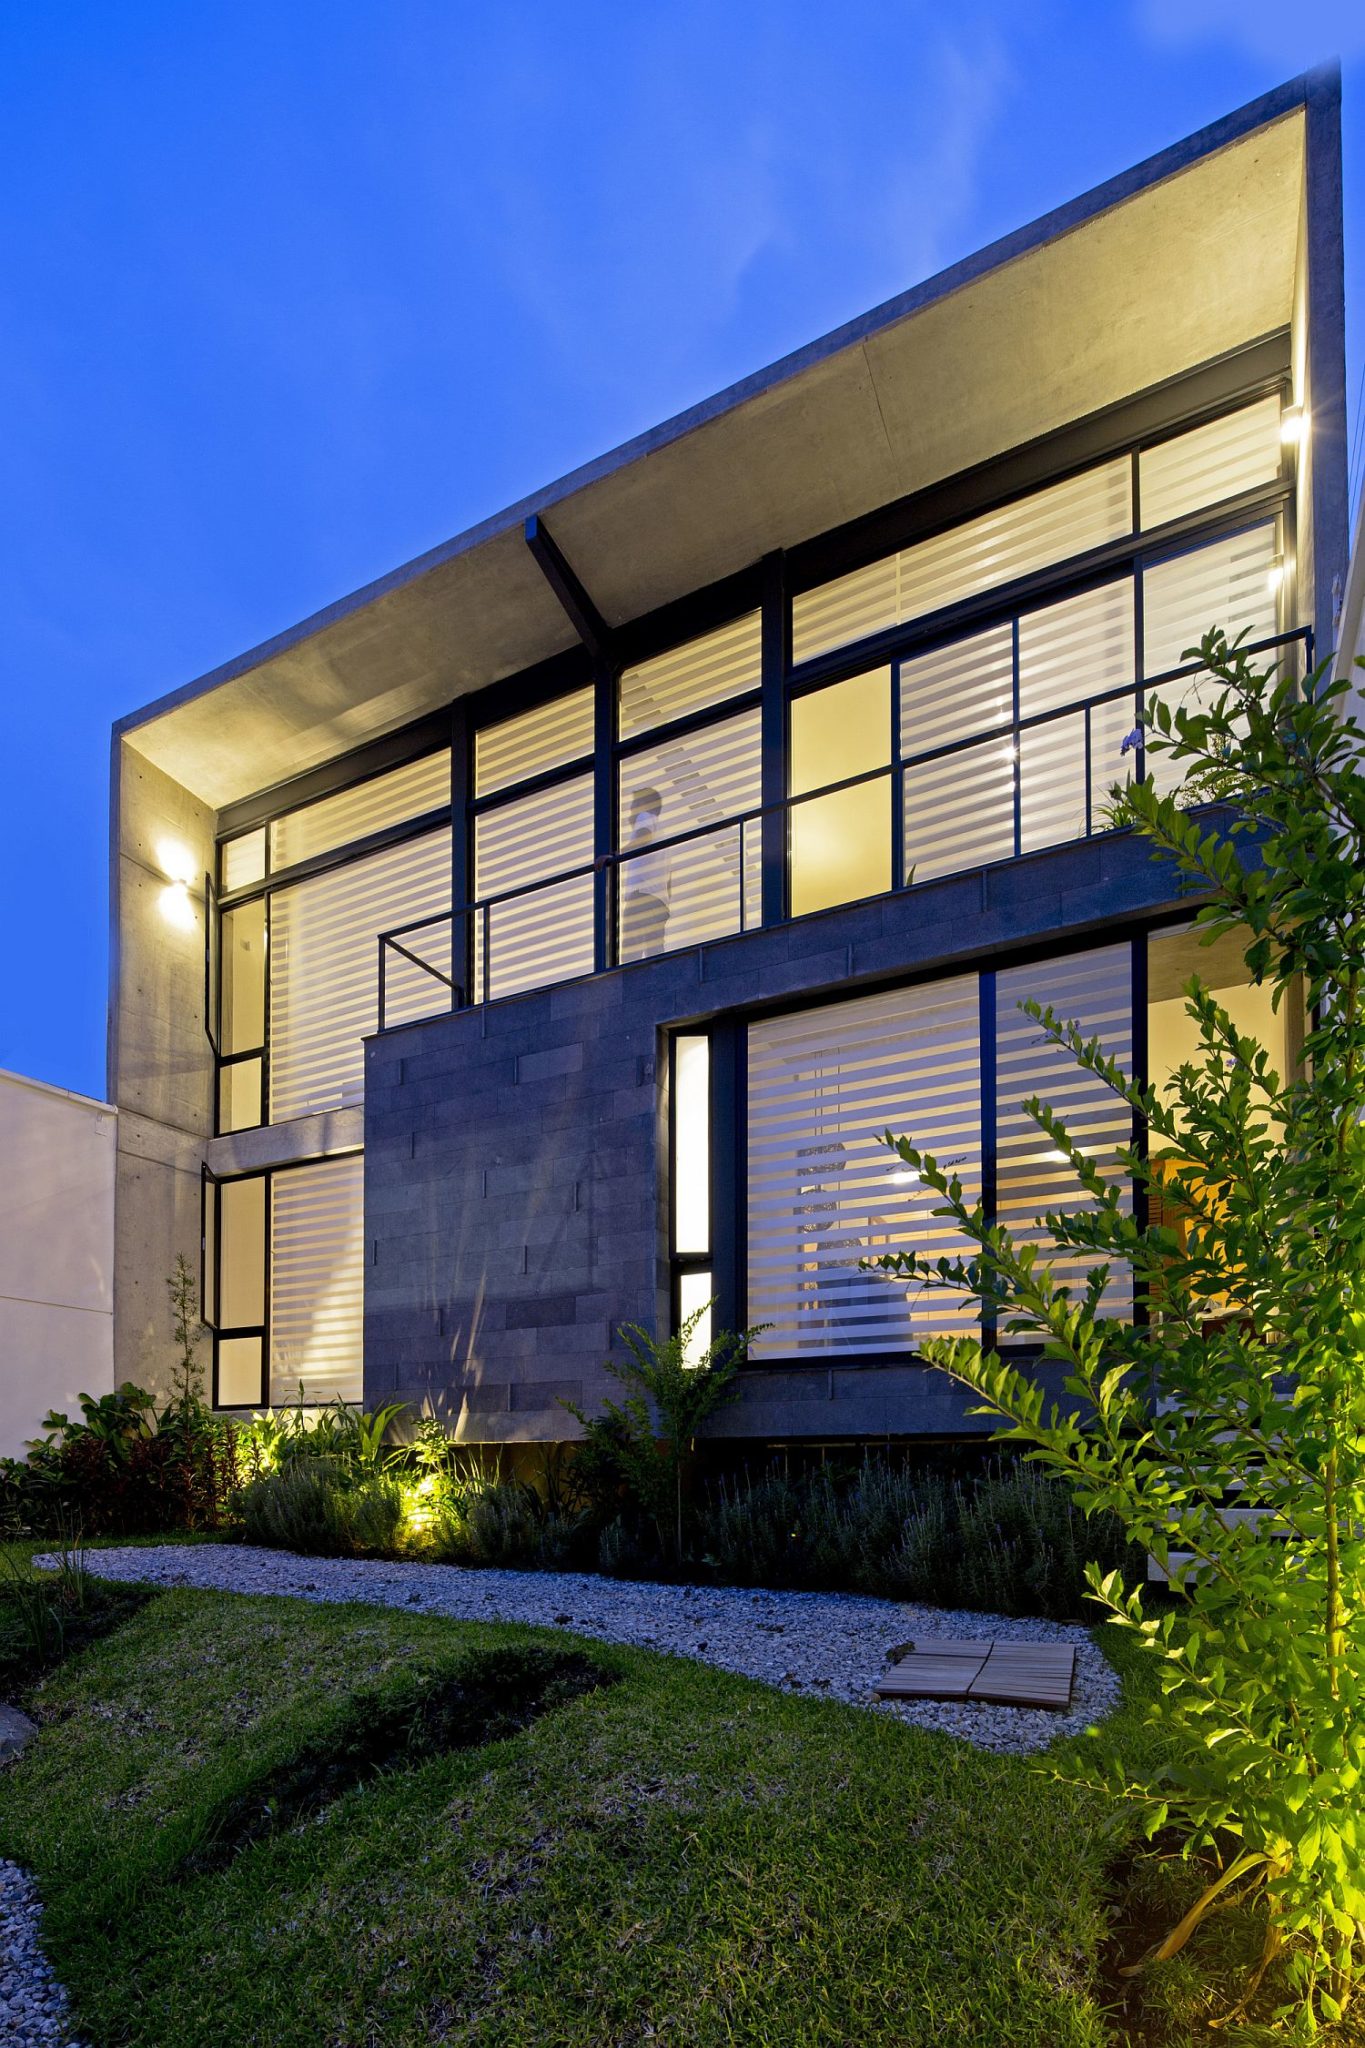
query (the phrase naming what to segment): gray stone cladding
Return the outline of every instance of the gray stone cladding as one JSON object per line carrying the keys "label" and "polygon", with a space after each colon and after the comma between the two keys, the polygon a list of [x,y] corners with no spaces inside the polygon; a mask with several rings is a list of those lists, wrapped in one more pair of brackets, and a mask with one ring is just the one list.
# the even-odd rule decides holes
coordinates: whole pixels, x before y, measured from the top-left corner
{"label": "gray stone cladding", "polygon": [[[770,1004],[1002,959],[1017,948],[1105,934],[1177,907],[1171,875],[1131,833],[1115,834],[406,1027],[367,1041],[365,1101],[366,1405],[398,1397],[438,1413],[462,1442],[562,1441],[579,1433],[561,1404],[566,1397],[593,1410],[615,1386],[601,1368],[623,1321],[661,1327],[668,1312],[665,1046],[670,1029]],[[903,1364],[832,1366],[822,1363],[747,1371],[741,1396],[712,1426],[723,1436],[818,1439],[954,1434],[981,1427],[965,1417],[967,1398],[932,1369]]]}

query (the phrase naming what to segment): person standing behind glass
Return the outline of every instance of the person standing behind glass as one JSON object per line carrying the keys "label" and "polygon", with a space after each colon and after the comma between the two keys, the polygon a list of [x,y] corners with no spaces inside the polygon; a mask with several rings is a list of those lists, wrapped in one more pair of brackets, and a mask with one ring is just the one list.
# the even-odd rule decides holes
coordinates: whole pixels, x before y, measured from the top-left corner
{"label": "person standing behind glass", "polygon": [[667,849],[656,845],[662,799],[657,789],[646,786],[633,794],[630,805],[630,831],[624,851],[631,857],[620,863],[621,907],[621,961],[649,958],[664,949],[665,933],[670,913],[673,862]]}

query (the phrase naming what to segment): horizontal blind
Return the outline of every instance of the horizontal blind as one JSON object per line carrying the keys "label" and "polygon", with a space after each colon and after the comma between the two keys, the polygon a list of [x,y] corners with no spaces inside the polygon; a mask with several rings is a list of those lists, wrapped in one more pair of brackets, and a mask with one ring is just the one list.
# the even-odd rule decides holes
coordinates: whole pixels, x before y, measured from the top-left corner
{"label": "horizontal blind", "polygon": [[474,792],[479,797],[568,764],[592,752],[594,743],[594,693],[590,685],[477,731],[474,746]]}
{"label": "horizontal blind", "polygon": [[1141,519],[1145,531],[1215,505],[1278,479],[1281,471],[1281,402],[1274,394],[1209,423],[1142,451],[1138,458]]}
{"label": "horizontal blind", "polygon": [[1234,536],[1197,547],[1143,570],[1144,672],[1149,678],[1183,665],[1187,649],[1197,646],[1207,629],[1222,627],[1230,641],[1245,630],[1252,641],[1271,637],[1277,631],[1277,547],[1274,523],[1266,523]]}
{"label": "horizontal blind", "polygon": [[[1185,654],[1213,626],[1222,626],[1230,641],[1245,631],[1251,643],[1272,637],[1277,629],[1277,544],[1274,524],[1266,524],[1239,535],[1196,548],[1143,571],[1145,673],[1152,677],[1183,665]],[[1207,674],[1196,673],[1160,686],[1154,693],[1173,710],[1207,711],[1223,692],[1223,686]],[[1159,751],[1146,752],[1146,773],[1160,794],[1172,793],[1183,781],[1189,766]],[[1271,662],[1273,654],[1255,659]]]}
{"label": "horizontal blind", "polygon": [[[586,774],[495,808],[475,820],[475,893],[479,902],[542,880],[547,885],[488,909],[489,955],[486,994],[495,998],[593,971],[593,878],[589,873],[558,884],[547,879],[592,862],[593,856],[593,779]],[[475,1000],[485,996],[483,912],[474,919]]]}
{"label": "horizontal blind", "polygon": [[219,882],[223,893],[229,893],[247,887],[264,879],[266,834],[264,826],[221,843],[219,849]]}
{"label": "horizontal blind", "polygon": [[[618,898],[623,957],[631,957],[628,898],[638,891],[668,900],[666,928],[648,951],[662,951],[719,937],[758,923],[761,909],[761,845],[757,820],[750,830],[728,822],[761,802],[761,743],[757,709],[631,753],[618,767],[620,846],[641,849],[620,864]],[[638,800],[652,794],[661,800],[657,821],[647,839],[633,821]],[[705,828],[705,835],[669,849],[665,843],[680,834]]]}
{"label": "horizontal blind", "polygon": [[996,739],[931,761],[915,761],[903,775],[904,857],[906,879],[919,882],[1014,856],[1014,802],[1015,754],[1007,729],[1013,720],[1013,627],[1007,622],[899,664],[900,738],[902,756],[917,756],[980,733],[998,732]]}
{"label": "horizontal blind", "polygon": [[1085,552],[1131,532],[1131,460],[1126,455],[1027,496],[810,591],[798,593],[793,602],[793,658],[799,662],[896,624],[905,623]]}
{"label": "horizontal blind", "polygon": [[[1021,720],[1055,711],[1135,680],[1134,581],[1128,576],[1062,602],[1022,615],[1019,621],[1019,699]],[[1022,732],[1019,739],[1020,849],[1024,853],[1086,836],[1092,810],[1087,772],[1087,721],[1084,714],[1056,718]],[[1119,778],[1120,760],[1094,762],[1095,740],[1101,736],[1101,753],[1116,721],[1113,716],[1091,719],[1092,780],[1104,787]],[[1126,697],[1117,718],[1121,737],[1135,723],[1136,698]]]}
{"label": "horizontal blind", "polygon": [[859,1260],[910,1246],[930,1256],[955,1255],[967,1248],[949,1220],[933,1214],[938,1201],[880,1140],[885,1129],[907,1136],[960,1175],[971,1201],[979,1197],[981,1178],[980,1060],[977,977],[971,976],[779,1016],[750,1026],[747,1034],[748,1210],[748,1322],[771,1324],[752,1348],[758,1357],[903,1351],[930,1334],[971,1330],[975,1309],[954,1294],[859,1269]]}
{"label": "horizontal blind", "polygon": [[270,1118],[277,1122],[363,1099],[362,1038],[377,1029],[378,935],[383,931],[450,907],[451,839],[449,828],[440,829],[273,893],[270,918]]}
{"label": "horizontal blind", "polygon": [[[1069,1053],[1054,1046],[1019,1005],[1030,998],[1079,1023],[1086,1038],[1097,1037],[1126,1074],[1132,1071],[1132,990],[1131,947],[1124,943],[1000,972],[996,978],[997,1218],[1021,1242],[1054,1249],[1050,1264],[1054,1278],[1079,1293],[1092,1261],[1084,1256],[1057,1253],[1042,1217],[1049,1211],[1089,1208],[1070,1163],[1024,1112],[1022,1103],[1034,1094],[1058,1112],[1072,1139],[1111,1184],[1126,1184],[1117,1154],[1132,1140],[1131,1111],[1098,1080],[1078,1068]],[[1112,1275],[1103,1303],[1107,1314],[1127,1319],[1132,1309],[1132,1275],[1126,1266]]]}
{"label": "horizontal blind", "polygon": [[756,611],[622,672],[619,683],[618,730],[622,739],[757,688],[761,678],[761,615]]}
{"label": "horizontal blind", "polygon": [[451,796],[449,749],[442,749],[273,820],[269,826],[271,868],[286,868],[434,810],[449,807]]}
{"label": "horizontal blind", "polygon": [[302,1398],[305,1405],[319,1405],[336,1398],[357,1402],[363,1398],[363,1297],[364,1259],[363,1158],[355,1154],[277,1172],[272,1177],[271,1222],[270,1396],[276,1406]]}

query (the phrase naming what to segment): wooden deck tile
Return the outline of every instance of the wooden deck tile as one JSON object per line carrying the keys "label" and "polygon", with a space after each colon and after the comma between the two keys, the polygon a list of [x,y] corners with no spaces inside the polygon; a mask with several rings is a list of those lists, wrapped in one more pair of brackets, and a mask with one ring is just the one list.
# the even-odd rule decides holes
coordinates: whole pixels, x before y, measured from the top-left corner
{"label": "wooden deck tile", "polygon": [[1075,1667],[1075,1648],[1067,1644],[920,1638],[921,1648],[910,1642],[890,1652],[894,1661],[873,1687],[878,1698],[973,1700],[997,1704],[1065,1709],[1070,1703]]}

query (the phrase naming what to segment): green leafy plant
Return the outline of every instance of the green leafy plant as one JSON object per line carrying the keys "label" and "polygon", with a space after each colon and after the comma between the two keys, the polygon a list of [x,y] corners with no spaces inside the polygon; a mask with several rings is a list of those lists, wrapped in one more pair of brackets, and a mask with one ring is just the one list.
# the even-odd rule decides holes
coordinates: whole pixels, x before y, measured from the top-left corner
{"label": "green leafy plant", "polygon": [[[926,1356],[977,1393],[1005,1436],[1070,1485],[1084,1510],[1110,1512],[1168,1571],[1176,1602],[1161,1612],[1093,1566],[1093,1596],[1160,1666],[1159,1719],[1176,1754],[1167,1770],[1141,1776],[1111,1757],[1094,1780],[1140,1808],[1148,1834],[1176,1829],[1187,1854],[1213,1860],[1207,1884],[1153,1956],[1171,1957],[1215,1904],[1261,1892],[1267,1916],[1261,1972],[1276,1958],[1284,2034],[1304,2038],[1345,2012],[1357,1978],[1365,1925],[1365,1716],[1365,1143],[1365,736],[1326,664],[1300,685],[1255,668],[1244,652],[1212,633],[1197,654],[1221,688],[1208,710],[1151,708],[1146,742],[1237,809],[1223,832],[1146,783],[1125,794],[1122,813],[1204,900],[1197,917],[1208,939],[1239,931],[1252,979],[1270,984],[1276,1004],[1304,1000],[1308,1022],[1300,1071],[1282,1076],[1196,979],[1186,993],[1200,1048],[1163,1092],[1140,1088],[1074,1024],[1027,1004],[1042,1031],[1143,1119],[1151,1147],[1127,1149],[1123,1166],[1138,1186],[1159,1184],[1183,1223],[1145,1225],[1052,1108],[1034,1098],[1023,1107],[1080,1183],[1081,1205],[1043,1219],[1053,1243],[1094,1263],[1075,1293],[1052,1279],[1045,1250],[1019,1241],[967,1201],[960,1181],[904,1137],[886,1136],[972,1243],[971,1258],[930,1260],[908,1250],[872,1264],[974,1294],[1065,1369],[1068,1406],[1049,1405],[1032,1375],[967,1339],[926,1343]],[[1152,1306],[1147,1323],[1111,1320],[1102,1307],[1108,1273],[1125,1261]]]}
{"label": "green leafy plant", "polygon": [[357,1475],[338,1462],[322,1456],[298,1459],[247,1484],[241,1496],[244,1532],[247,1542],[314,1555],[349,1556],[383,1556],[395,1553],[405,1512],[403,1489],[398,1479],[383,1473]]}
{"label": "green leafy plant", "polygon": [[203,1374],[198,1362],[196,1340],[202,1327],[196,1286],[192,1270],[183,1253],[178,1253],[174,1271],[167,1281],[178,1353],[175,1370],[175,1402],[184,1409],[203,1406]]}
{"label": "green leafy plant", "polygon": [[691,1345],[712,1304],[708,1303],[688,1317],[673,1336],[660,1340],[633,1324],[621,1331],[629,1355],[622,1361],[606,1361],[606,1370],[628,1391],[624,1401],[606,1400],[602,1416],[590,1418],[572,1402],[563,1404],[585,1430],[587,1469],[596,1466],[616,1475],[634,1507],[652,1525],[665,1564],[676,1567],[684,1558],[684,1505],[688,1462],[697,1433],[708,1418],[734,1395],[733,1381],[750,1344],[764,1326],[715,1334],[696,1362],[688,1362]]}

